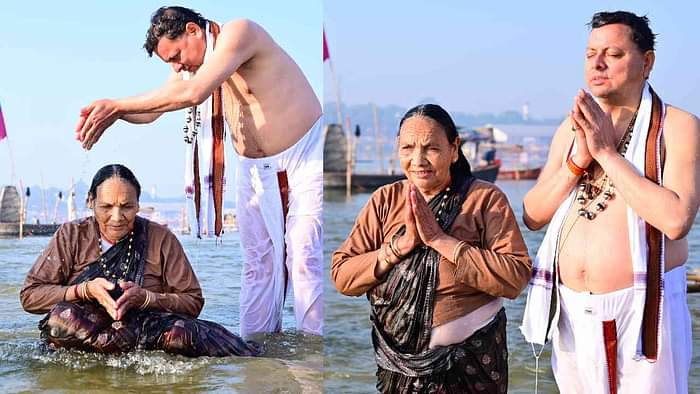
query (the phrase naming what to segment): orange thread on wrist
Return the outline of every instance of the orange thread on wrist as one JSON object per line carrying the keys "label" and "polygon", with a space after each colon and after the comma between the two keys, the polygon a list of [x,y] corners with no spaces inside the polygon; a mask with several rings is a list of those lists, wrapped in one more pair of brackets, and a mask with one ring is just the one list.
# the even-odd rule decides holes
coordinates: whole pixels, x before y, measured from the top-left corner
{"label": "orange thread on wrist", "polygon": [[579,166],[573,161],[572,157],[569,157],[566,162],[568,168],[571,172],[573,174],[577,177],[579,177],[586,173],[586,169]]}

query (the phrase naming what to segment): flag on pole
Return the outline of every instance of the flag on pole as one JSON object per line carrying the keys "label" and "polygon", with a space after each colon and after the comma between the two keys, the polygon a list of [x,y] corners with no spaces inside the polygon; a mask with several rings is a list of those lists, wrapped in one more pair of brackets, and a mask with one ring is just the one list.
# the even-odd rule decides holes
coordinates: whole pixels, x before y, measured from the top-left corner
{"label": "flag on pole", "polygon": [[1,106],[0,107],[0,141],[7,137],[7,135]]}
{"label": "flag on pole", "polygon": [[[330,53],[329,51],[324,28],[322,32],[323,32],[323,63],[325,64],[326,60],[327,60],[335,87],[336,99],[337,123],[341,126],[343,118],[341,111],[340,89],[333,65],[333,61],[330,57]],[[347,183],[347,187],[349,188],[349,183]]]}
{"label": "flag on pole", "polygon": [[325,29],[323,32],[323,62],[324,62],[331,57],[330,56],[328,48],[325,33]]}

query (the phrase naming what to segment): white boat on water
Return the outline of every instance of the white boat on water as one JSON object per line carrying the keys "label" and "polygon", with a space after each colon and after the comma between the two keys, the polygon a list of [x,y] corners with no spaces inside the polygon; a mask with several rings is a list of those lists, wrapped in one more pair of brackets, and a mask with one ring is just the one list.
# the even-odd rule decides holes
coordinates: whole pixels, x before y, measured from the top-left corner
{"label": "white boat on water", "polygon": [[228,210],[224,212],[223,219],[223,226],[224,232],[231,232],[238,231],[239,229],[237,221],[236,214],[234,210]]}

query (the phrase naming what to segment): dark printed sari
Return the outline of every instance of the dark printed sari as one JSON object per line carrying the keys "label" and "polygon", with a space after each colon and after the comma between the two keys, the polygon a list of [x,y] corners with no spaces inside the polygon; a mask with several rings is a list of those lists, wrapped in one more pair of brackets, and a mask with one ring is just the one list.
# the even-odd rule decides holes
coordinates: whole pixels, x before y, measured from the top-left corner
{"label": "dark printed sari", "polygon": [[[438,283],[438,268],[440,257],[436,250],[426,247],[420,247],[415,249],[389,272],[385,281],[370,291],[372,337],[378,369],[377,389],[383,393],[499,393],[507,391],[507,353],[505,331],[506,318],[503,308],[494,320],[461,343],[429,349],[436,287]],[[460,211],[474,178],[470,177],[460,183],[441,192],[430,201],[429,205],[443,231],[447,231]],[[406,231],[404,226],[399,232]]]}
{"label": "dark printed sari", "polygon": [[[203,356],[255,356],[261,354],[262,348],[258,343],[243,340],[219,324],[176,313],[131,309],[121,321],[114,321],[100,304],[93,302],[64,302],[56,304],[39,324],[42,338],[53,348],[72,348],[103,353],[123,353],[138,349],[149,350],[160,350],[192,357]],[[89,265],[71,284],[76,284],[102,276],[116,284],[115,289],[110,294],[116,301],[122,292],[116,282],[119,277],[143,286],[145,259],[145,253],[148,244],[147,221],[137,216],[131,241],[127,236],[114,245],[97,260]]]}

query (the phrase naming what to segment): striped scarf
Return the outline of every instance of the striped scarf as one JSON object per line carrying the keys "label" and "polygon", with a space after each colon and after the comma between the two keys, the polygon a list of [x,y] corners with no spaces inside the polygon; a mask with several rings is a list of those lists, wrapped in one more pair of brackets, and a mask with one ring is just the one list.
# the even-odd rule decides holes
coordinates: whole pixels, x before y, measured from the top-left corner
{"label": "striped scarf", "polygon": [[[201,114],[201,132],[194,134],[192,140],[186,140],[185,181],[185,194],[187,199],[193,201],[189,213],[195,228],[194,234],[200,238],[203,231],[203,218],[206,218],[206,234],[220,236],[223,228],[223,198],[225,181],[224,172],[225,163],[224,140],[224,119],[222,89],[219,85],[207,100],[193,108],[192,114],[187,116],[186,123],[193,129],[198,127],[199,120],[196,114]],[[207,45],[204,61],[212,54],[220,28],[215,22],[209,21],[207,25]],[[194,76],[190,72],[183,72],[183,79],[187,80]],[[202,196],[202,179],[204,183],[204,202]]]}

